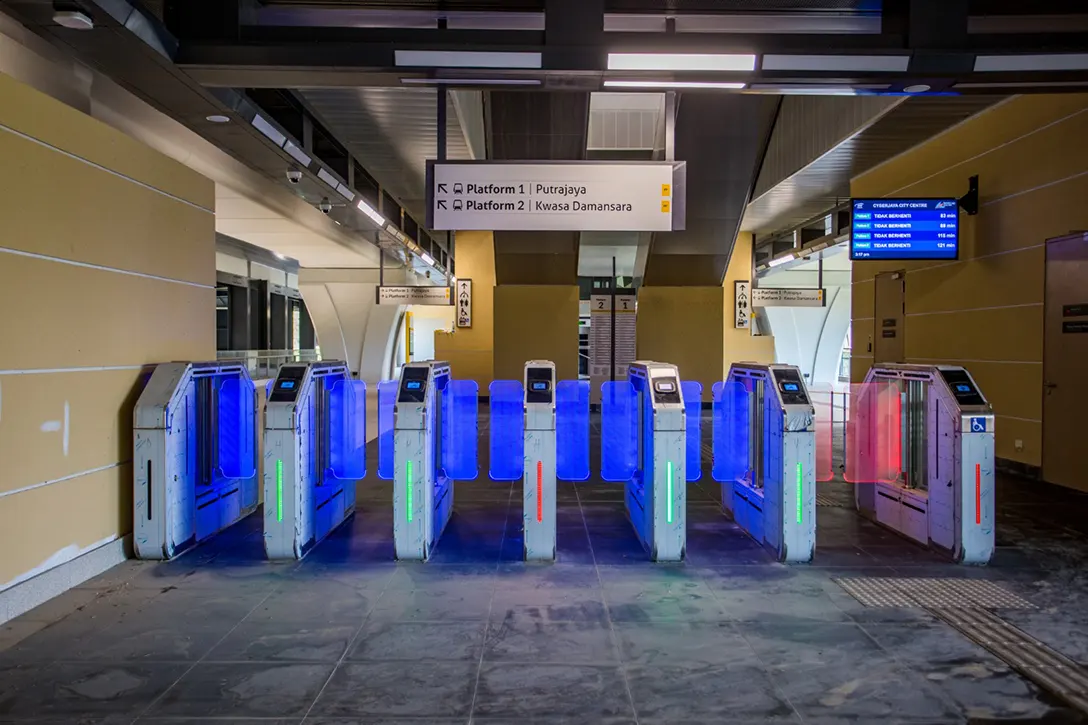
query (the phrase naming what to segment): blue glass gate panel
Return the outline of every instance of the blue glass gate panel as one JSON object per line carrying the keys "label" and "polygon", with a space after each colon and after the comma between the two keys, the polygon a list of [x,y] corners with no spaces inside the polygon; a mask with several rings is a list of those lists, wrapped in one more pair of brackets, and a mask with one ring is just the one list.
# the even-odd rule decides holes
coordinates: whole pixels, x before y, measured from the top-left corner
{"label": "blue glass gate panel", "polygon": [[364,381],[342,379],[337,381],[328,389],[328,474],[332,479],[347,480],[358,480],[364,478],[366,473],[365,445],[366,441],[365,416],[366,385]]}
{"label": "blue glass gate panel", "polygon": [[681,381],[682,395],[685,404],[686,448],[685,473],[687,482],[695,482],[700,480],[702,475],[701,462],[702,445],[701,432],[701,408],[702,384],[696,381]]}
{"label": "blue glass gate panel", "polygon": [[631,381],[603,382],[601,400],[601,476],[604,481],[615,482],[627,482],[633,477],[637,467],[637,446],[636,393]]}
{"label": "blue glass gate panel", "polygon": [[442,449],[443,467],[448,477],[456,481],[474,480],[478,474],[477,454],[478,436],[478,384],[472,380],[458,380],[450,379],[446,386],[443,396],[443,432]]}
{"label": "blue glass gate panel", "polygon": [[589,450],[589,382],[577,380],[558,381],[555,392],[556,408],[556,477],[561,480],[570,481],[586,481],[590,475]]}
{"label": "blue glass gate panel", "polygon": [[222,381],[218,395],[218,442],[219,472],[222,477],[230,479],[251,477],[256,473],[255,442],[256,413],[255,408],[255,388],[250,380],[239,377],[229,377]]}
{"label": "blue glass gate panel", "polygon": [[493,481],[513,481],[522,479],[524,464],[524,395],[521,381],[492,381],[489,387],[490,400],[489,441],[489,476]]}
{"label": "blue glass gate panel", "polygon": [[715,398],[714,421],[714,479],[720,482],[743,480],[750,467],[749,454],[750,420],[750,395],[745,385],[737,381],[728,381],[721,384],[720,397]]}
{"label": "blue glass gate panel", "polygon": [[381,479],[390,480],[394,479],[394,415],[395,403],[398,390],[398,381],[390,380],[378,383],[378,444],[379,458],[378,475]]}
{"label": "blue glass gate panel", "polygon": [[716,382],[712,387],[712,456],[711,471],[712,479],[717,482],[722,482],[726,480],[726,474],[727,464],[726,460],[725,435],[726,428],[725,421],[726,416],[724,394],[726,382]]}

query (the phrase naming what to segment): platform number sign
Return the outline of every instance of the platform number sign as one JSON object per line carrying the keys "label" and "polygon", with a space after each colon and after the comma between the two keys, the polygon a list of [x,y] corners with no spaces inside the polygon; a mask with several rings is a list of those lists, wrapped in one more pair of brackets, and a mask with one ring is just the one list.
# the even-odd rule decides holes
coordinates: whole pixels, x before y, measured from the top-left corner
{"label": "platform number sign", "polygon": [[986,432],[987,428],[987,422],[985,417],[972,417],[970,420],[970,429],[972,433]]}
{"label": "platform number sign", "polygon": [[472,328],[472,283],[471,279],[458,279],[456,282],[456,328]]}
{"label": "platform number sign", "polygon": [[750,329],[751,317],[751,286],[750,281],[743,281],[739,280],[734,283],[735,289],[735,329]]}

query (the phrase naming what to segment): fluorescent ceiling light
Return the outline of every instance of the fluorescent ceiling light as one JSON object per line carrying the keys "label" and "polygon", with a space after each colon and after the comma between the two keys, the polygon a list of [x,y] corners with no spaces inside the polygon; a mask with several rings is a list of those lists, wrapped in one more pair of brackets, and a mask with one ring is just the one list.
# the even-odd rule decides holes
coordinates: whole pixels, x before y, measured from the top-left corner
{"label": "fluorescent ceiling light", "polygon": [[542,65],[542,54],[538,52],[449,51],[404,50],[395,50],[395,65],[401,67],[487,68],[541,69]]}
{"label": "fluorescent ceiling light", "polygon": [[981,55],[976,58],[974,68],[975,72],[1033,71],[1088,70],[1088,54],[1033,54],[1029,55]]}
{"label": "fluorescent ceiling light", "polygon": [[348,187],[343,184],[338,184],[336,191],[342,196],[350,202],[354,200],[354,194]]}
{"label": "fluorescent ceiling light", "polygon": [[682,89],[686,88],[695,89],[703,88],[728,89],[743,89],[747,85],[742,82],[712,82],[678,81],[632,80],[607,80],[602,84],[606,87],[629,88],[659,88],[663,89],[678,88]]}
{"label": "fluorescent ceiling light", "polygon": [[387,223],[382,215],[372,207],[364,200],[360,199],[357,204],[357,208],[365,214],[379,226],[383,226]]}
{"label": "fluorescent ceiling light", "polygon": [[881,72],[905,72],[908,68],[910,56],[904,55],[789,55],[770,54],[762,56],[761,69],[768,71],[858,71]]}
{"label": "fluorescent ceiling light", "polygon": [[309,166],[311,159],[306,153],[291,141],[289,139],[284,146],[284,150],[294,159],[304,166]]}
{"label": "fluorescent ceiling light", "polygon": [[206,116],[206,120],[212,123],[222,124],[230,122],[230,117],[225,115],[219,114],[214,114]]}
{"label": "fluorescent ceiling light", "polygon": [[858,90],[848,85],[836,86],[811,86],[800,84],[793,85],[789,84],[780,85],[772,84],[751,84],[748,90],[775,93],[786,95],[816,95],[849,96],[858,95]]}
{"label": "fluorescent ceiling light", "polygon": [[931,90],[931,86],[927,84],[914,84],[903,87],[904,92],[913,94],[918,93],[923,93],[927,92]]}
{"label": "fluorescent ceiling light", "polygon": [[453,79],[441,78],[401,78],[400,83],[407,85],[487,85],[536,86],[541,85],[540,79],[520,79],[516,78],[502,79],[486,78],[482,79],[464,78]]}
{"label": "fluorescent ceiling light", "polygon": [[286,136],[277,129],[259,114],[254,116],[252,125],[279,147],[283,146],[286,140]]}
{"label": "fluorescent ceiling light", "polygon": [[53,16],[53,21],[57,24],[68,29],[79,30],[90,30],[94,28],[94,22],[92,18],[85,13],[78,10],[57,10]]}
{"label": "fluorescent ceiling light", "polygon": [[791,254],[785,256],[777,257],[770,260],[766,263],[768,267],[775,267],[780,266],[789,262],[793,261],[796,257]]}
{"label": "fluorescent ceiling light", "polygon": [[425,252],[421,254],[421,258],[424,263],[428,265],[434,265],[435,259]]}
{"label": "fluorescent ceiling light", "polygon": [[337,189],[340,184],[339,180],[324,168],[319,168],[318,173],[318,178],[324,182],[333,189]]}
{"label": "fluorescent ceiling light", "polygon": [[752,54],[680,54],[658,53],[609,53],[607,70],[676,71],[751,71],[755,69],[756,56]]}

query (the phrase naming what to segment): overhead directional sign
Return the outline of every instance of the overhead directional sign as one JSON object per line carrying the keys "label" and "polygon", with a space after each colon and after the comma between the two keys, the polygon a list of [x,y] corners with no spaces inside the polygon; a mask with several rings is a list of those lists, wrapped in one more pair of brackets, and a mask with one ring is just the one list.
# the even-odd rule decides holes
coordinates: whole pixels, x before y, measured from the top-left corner
{"label": "overhead directional sign", "polygon": [[406,304],[447,306],[453,304],[449,286],[378,286],[376,290],[377,304],[382,305],[397,305]]}
{"label": "overhead directional sign", "polygon": [[822,307],[825,303],[824,289],[780,288],[756,288],[751,291],[751,303],[753,307]]}
{"label": "overhead directional sign", "polygon": [[428,162],[428,227],[438,230],[541,231],[671,231],[683,228],[683,167],[670,162],[657,163],[575,162],[564,163]]}

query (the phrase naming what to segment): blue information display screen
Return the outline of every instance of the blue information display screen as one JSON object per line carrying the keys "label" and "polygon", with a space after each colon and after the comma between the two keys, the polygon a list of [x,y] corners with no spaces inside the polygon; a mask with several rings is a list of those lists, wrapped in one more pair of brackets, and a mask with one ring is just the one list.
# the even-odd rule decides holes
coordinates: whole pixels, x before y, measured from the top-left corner
{"label": "blue information display screen", "polygon": [[788,392],[799,392],[799,386],[795,383],[786,383],[783,385],[783,389]]}
{"label": "blue information display screen", "polygon": [[917,260],[958,258],[958,202],[954,199],[852,199],[851,258],[857,260]]}
{"label": "blue information display screen", "polygon": [[422,381],[408,381],[406,384],[406,388],[409,390],[420,390],[422,387]]}
{"label": "blue information display screen", "polygon": [[292,380],[284,380],[279,384],[280,389],[293,389],[296,385],[296,381]]}
{"label": "blue information display screen", "polygon": [[531,383],[531,389],[534,391],[546,391],[548,388],[548,383],[536,381]]}

